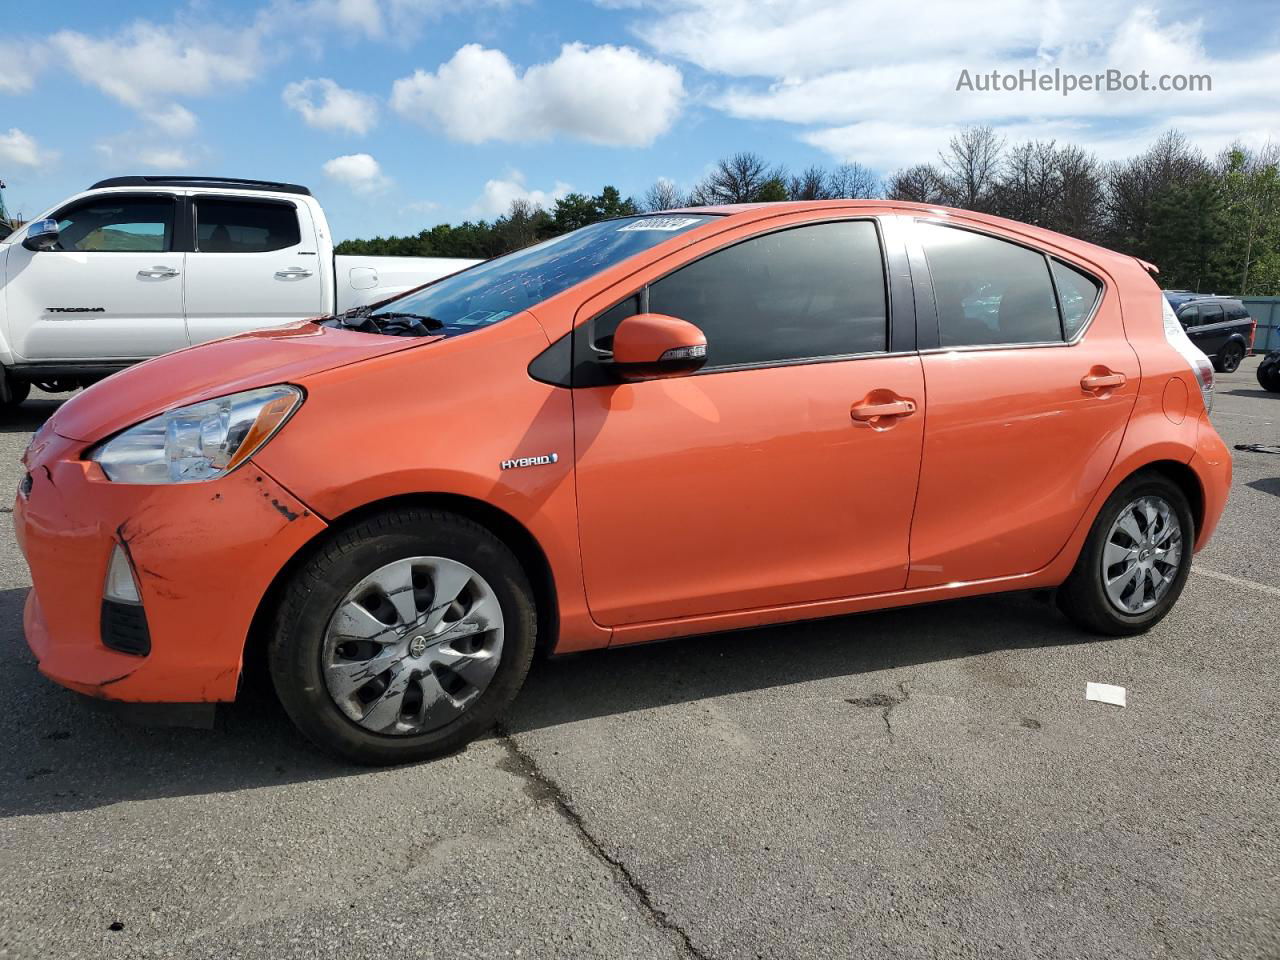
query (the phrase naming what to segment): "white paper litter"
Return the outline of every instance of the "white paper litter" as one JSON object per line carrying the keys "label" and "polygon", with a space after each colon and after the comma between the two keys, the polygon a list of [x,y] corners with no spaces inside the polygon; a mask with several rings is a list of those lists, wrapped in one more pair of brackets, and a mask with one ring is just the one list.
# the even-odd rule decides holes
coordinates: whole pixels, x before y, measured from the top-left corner
{"label": "white paper litter", "polygon": [[1103,683],[1087,682],[1086,687],[1086,699],[1110,704],[1122,707],[1126,707],[1126,687]]}

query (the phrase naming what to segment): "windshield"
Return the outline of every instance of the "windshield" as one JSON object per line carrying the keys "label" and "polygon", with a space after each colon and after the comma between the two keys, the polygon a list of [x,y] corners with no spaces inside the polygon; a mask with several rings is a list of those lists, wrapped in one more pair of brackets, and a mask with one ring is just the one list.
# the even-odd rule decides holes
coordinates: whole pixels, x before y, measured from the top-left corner
{"label": "windshield", "polygon": [[[486,326],[535,305],[663,241],[712,220],[708,215],[664,215],[631,217],[603,221],[481,264],[386,304],[355,320],[381,328],[378,332],[455,335]],[[404,320],[420,320],[420,326]]]}

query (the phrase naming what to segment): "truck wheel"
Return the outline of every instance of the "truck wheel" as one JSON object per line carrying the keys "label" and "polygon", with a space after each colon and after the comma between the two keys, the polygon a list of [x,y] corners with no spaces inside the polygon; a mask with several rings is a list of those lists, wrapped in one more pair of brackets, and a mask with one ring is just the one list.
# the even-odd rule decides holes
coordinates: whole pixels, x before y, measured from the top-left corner
{"label": "truck wheel", "polygon": [[1140,473],[1123,482],[1101,508],[1073,571],[1056,595],[1063,614],[1084,629],[1105,635],[1126,636],[1144,633],[1164,618],[1179,597],[1190,571],[1195,530],[1190,508],[1181,488],[1159,473]]}
{"label": "truck wheel", "polygon": [[535,602],[526,575],[507,546],[485,528],[459,515],[411,507],[372,516],[336,535],[295,573],[284,591],[269,652],[270,672],[283,707],[302,732],[322,749],[357,763],[379,765],[424,760],[454,752],[491,728],[522,687],[536,644]]}
{"label": "truck wheel", "polygon": [[28,397],[31,389],[31,382],[24,380],[18,380],[8,377],[7,382],[9,398],[2,405],[7,409],[14,409],[21,405]]}
{"label": "truck wheel", "polygon": [[1237,370],[1244,357],[1245,351],[1243,346],[1237,342],[1233,341],[1225,345],[1213,362],[1215,369],[1222,373],[1231,373]]}

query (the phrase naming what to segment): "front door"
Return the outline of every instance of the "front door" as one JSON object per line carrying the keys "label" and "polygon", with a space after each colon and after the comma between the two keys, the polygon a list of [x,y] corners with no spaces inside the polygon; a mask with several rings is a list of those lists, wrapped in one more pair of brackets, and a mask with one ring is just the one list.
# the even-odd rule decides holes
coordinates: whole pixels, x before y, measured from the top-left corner
{"label": "front door", "polygon": [[938,347],[923,353],[924,375],[929,408],[917,506],[912,530],[910,588],[1027,574],[1048,564],[1066,543],[1113,464],[1139,388],[1139,365],[1124,333],[1117,296],[1089,274],[1035,250],[971,230],[923,222],[916,227],[927,261],[936,306]]}
{"label": "front door", "polygon": [[[915,354],[888,356],[885,273],[876,223],[863,219],[796,226],[736,242],[656,279],[618,304],[591,320],[575,341],[577,368],[600,381],[573,389],[581,546],[589,607],[598,623],[620,625],[900,590],[906,579],[908,538],[924,420],[921,363]],[[608,353],[612,331],[625,315],[641,310],[683,318],[701,328],[708,340],[708,364],[693,376],[635,383],[609,380]],[[906,412],[889,417],[873,414],[895,400]]]}
{"label": "front door", "polygon": [[168,195],[102,194],[70,205],[52,216],[61,227],[56,248],[35,253],[14,242],[9,248],[4,277],[9,341],[17,357],[26,361],[81,361],[147,358],[187,346],[183,310],[184,254],[175,242],[176,200]]}
{"label": "front door", "polygon": [[187,326],[191,344],[316,316],[321,312],[324,299],[315,232],[305,211],[288,200],[197,196],[193,198],[195,226],[195,251],[188,255],[186,294]]}

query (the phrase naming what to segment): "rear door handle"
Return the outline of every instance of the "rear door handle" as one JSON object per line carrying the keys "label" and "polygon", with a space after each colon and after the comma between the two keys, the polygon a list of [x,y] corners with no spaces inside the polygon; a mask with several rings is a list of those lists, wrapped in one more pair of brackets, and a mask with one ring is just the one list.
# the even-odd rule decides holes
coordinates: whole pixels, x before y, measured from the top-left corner
{"label": "rear door handle", "polygon": [[916,406],[912,400],[900,399],[895,401],[877,402],[870,402],[855,404],[851,409],[851,418],[857,421],[867,422],[885,418],[908,416],[915,412]]}
{"label": "rear door handle", "polygon": [[1083,376],[1080,382],[1082,390],[1092,392],[1121,387],[1128,381],[1122,373],[1108,373],[1106,374],[1090,374]]}
{"label": "rear door handle", "polygon": [[178,276],[180,271],[173,267],[159,266],[154,266],[150,269],[145,268],[138,271],[137,276],[144,279],[157,278],[165,278]]}
{"label": "rear door handle", "polygon": [[296,267],[280,270],[275,272],[275,278],[284,280],[308,277],[312,275],[312,271],[304,268]]}

